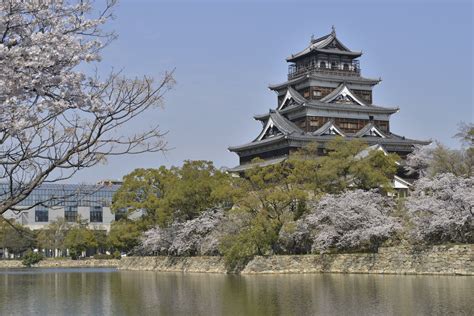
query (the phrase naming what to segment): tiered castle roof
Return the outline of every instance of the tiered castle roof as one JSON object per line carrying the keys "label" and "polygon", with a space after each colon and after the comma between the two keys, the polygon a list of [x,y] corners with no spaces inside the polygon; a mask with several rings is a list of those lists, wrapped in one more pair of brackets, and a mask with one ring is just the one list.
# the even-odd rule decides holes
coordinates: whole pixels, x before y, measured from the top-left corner
{"label": "tiered castle roof", "polygon": [[399,107],[387,107],[372,104],[372,88],[382,80],[361,77],[359,63],[355,58],[361,56],[363,52],[353,52],[339,41],[333,28],[331,33],[317,39],[311,39],[309,46],[302,51],[287,58],[290,63],[288,81],[275,85],[270,85],[269,88],[278,94],[278,105],[267,113],[254,116],[255,119],[262,122],[263,128],[259,135],[252,141],[246,144],[230,147],[229,150],[238,154],[241,159],[241,164],[249,163],[255,157],[276,161],[310,142],[317,142],[323,155],[326,143],[338,135],[350,139],[362,139],[370,145],[380,145],[389,152],[396,152],[403,156],[411,152],[414,144],[428,144],[429,142],[405,138],[391,132],[389,126],[390,116],[399,111]]}

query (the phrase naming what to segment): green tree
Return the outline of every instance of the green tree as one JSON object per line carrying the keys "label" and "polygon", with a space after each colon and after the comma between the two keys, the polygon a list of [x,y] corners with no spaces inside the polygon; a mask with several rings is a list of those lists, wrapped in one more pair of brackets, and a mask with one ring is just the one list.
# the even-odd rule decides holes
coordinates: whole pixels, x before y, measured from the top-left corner
{"label": "green tree", "polygon": [[66,248],[65,243],[65,239],[68,232],[72,225],[63,218],[59,218],[56,220],[51,222],[45,227],[38,232],[37,238],[38,246],[42,249],[50,249],[55,250],[57,249],[65,252]]}
{"label": "green tree", "polygon": [[67,234],[64,243],[66,248],[69,249],[70,254],[73,259],[77,259],[81,254],[85,250],[99,247],[95,236],[94,232],[88,228],[84,225],[76,225],[70,229]]}
{"label": "green tree", "polygon": [[35,237],[33,232],[28,228],[14,222],[13,221],[10,225],[7,220],[0,217],[0,248],[7,249],[11,253],[15,255],[19,255],[30,249],[34,248],[35,244]]}
{"label": "green tree", "polygon": [[278,238],[278,233],[281,225],[276,220],[269,218],[263,213],[259,213],[249,222],[248,226],[244,227],[236,234],[230,234],[226,236],[221,240],[220,251],[223,255],[228,271],[238,271],[245,267],[246,263],[252,259],[256,255],[263,255],[271,253]]}
{"label": "green tree", "polygon": [[188,220],[194,218],[206,209],[213,206],[229,206],[232,202],[232,181],[231,176],[216,169],[210,161],[185,161],[182,167],[173,167],[169,169],[162,167],[158,169],[137,169],[124,177],[124,183],[114,196],[112,210],[115,212],[125,210],[128,214],[139,211],[143,211],[145,220],[151,225],[157,224],[163,227],[168,225],[175,219]]}
{"label": "green tree", "polygon": [[[287,217],[293,218],[297,215],[296,211],[299,204],[305,201],[308,195],[303,184],[295,181],[295,177],[292,176],[293,172],[293,166],[287,162],[283,162],[276,164],[262,167],[258,165],[245,171],[245,178],[238,182],[238,193],[235,193],[237,206],[246,210],[254,214],[263,213],[270,219],[275,220],[280,224],[284,223]],[[260,162],[262,161],[254,158],[254,162]]]}
{"label": "green tree", "polygon": [[386,191],[390,191],[393,177],[397,171],[397,162],[400,158],[394,154],[387,154],[383,151],[374,149],[363,142],[359,140],[347,140],[341,137],[337,137],[326,145],[327,156],[317,156],[317,144],[312,144],[307,147],[300,150],[289,159],[293,167],[292,174],[296,183],[306,183],[305,187],[313,190],[315,194],[328,193],[339,193],[349,188],[354,189],[369,189],[380,188]]}
{"label": "green tree", "polygon": [[142,222],[138,221],[133,221],[125,219],[121,219],[123,220],[116,221],[112,223],[111,228],[107,237],[107,243],[110,248],[121,251],[128,252],[138,245],[140,236],[146,228],[144,226]]}
{"label": "green tree", "polygon": [[298,219],[304,212],[305,201],[308,197],[306,182],[296,181],[297,177],[293,175],[294,167],[290,162],[284,162],[267,166],[259,166],[260,160],[254,159],[255,166],[245,171],[245,177],[235,180],[234,185],[235,208],[232,212],[233,217],[237,219],[234,224],[238,229],[229,233],[221,242],[220,249],[224,256],[227,267],[232,271],[239,270],[255,255],[262,255],[274,252],[280,229],[286,222]]}

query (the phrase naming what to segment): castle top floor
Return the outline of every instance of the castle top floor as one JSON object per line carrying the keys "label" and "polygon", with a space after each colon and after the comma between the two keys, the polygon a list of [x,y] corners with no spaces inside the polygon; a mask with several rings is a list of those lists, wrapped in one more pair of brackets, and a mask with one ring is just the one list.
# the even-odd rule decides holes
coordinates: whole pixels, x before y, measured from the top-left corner
{"label": "castle top floor", "polygon": [[322,74],[349,76],[360,76],[360,67],[359,60],[355,59],[362,55],[362,52],[353,51],[348,48],[336,37],[334,26],[331,33],[319,38],[312,37],[308,47],[301,51],[288,57],[286,61],[290,63],[288,70],[288,79],[293,79],[302,75],[315,72]]}

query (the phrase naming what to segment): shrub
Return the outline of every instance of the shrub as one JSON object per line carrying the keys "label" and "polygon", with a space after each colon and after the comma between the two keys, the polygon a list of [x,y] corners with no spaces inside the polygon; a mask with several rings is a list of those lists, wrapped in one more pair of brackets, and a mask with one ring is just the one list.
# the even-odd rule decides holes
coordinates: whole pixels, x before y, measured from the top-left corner
{"label": "shrub", "polygon": [[115,255],[109,254],[97,254],[93,256],[93,259],[105,260],[116,259],[114,256]]}
{"label": "shrub", "polygon": [[39,263],[42,259],[43,261],[44,257],[41,253],[29,251],[24,255],[22,260],[22,264],[27,267],[31,267],[33,265]]}

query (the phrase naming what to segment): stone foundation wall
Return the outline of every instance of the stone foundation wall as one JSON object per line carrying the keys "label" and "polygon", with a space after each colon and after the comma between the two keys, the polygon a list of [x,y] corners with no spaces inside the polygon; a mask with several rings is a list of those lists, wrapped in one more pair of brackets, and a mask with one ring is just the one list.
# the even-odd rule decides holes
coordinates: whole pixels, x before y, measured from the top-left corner
{"label": "stone foundation wall", "polygon": [[378,253],[370,254],[365,253],[287,256],[255,257],[244,269],[241,274],[289,273],[365,273],[388,274],[427,274],[474,275],[474,245],[455,245],[453,246],[436,246],[421,250],[416,250],[412,248],[394,247],[380,248]]}
{"label": "stone foundation wall", "polygon": [[206,273],[226,273],[226,269],[224,263],[223,257],[175,257],[157,256],[155,257],[126,257],[121,259],[120,264],[118,268],[122,270],[160,271],[161,272],[183,272]]}
{"label": "stone foundation wall", "polygon": [[[62,259],[46,259],[41,261],[32,267],[47,268],[72,268],[105,267],[118,267],[120,260],[114,259],[107,260],[95,259],[80,260]],[[0,260],[0,268],[23,268],[21,260]]]}
{"label": "stone foundation wall", "polygon": [[[380,248],[378,253],[371,254],[363,253],[341,254],[307,255],[284,255],[257,257],[250,261],[240,273],[245,274],[296,273],[365,273],[388,274],[433,274],[456,275],[469,275],[474,276],[474,244],[467,245],[451,245],[435,246],[420,250],[406,247],[392,247]],[[41,261],[37,266],[42,268],[57,267],[117,267],[122,270],[132,270],[170,272],[227,273],[222,257],[173,257],[157,256],[155,257],[125,257],[120,260],[99,260],[95,259],[83,260],[55,260],[49,259]],[[15,260],[0,260],[0,268],[17,268],[22,267],[21,261]]]}
{"label": "stone foundation wall", "polygon": [[[403,247],[394,247],[380,248],[378,253],[371,254],[363,253],[312,255],[296,255],[290,256],[282,255],[263,257],[255,257],[240,273],[245,274],[296,273],[361,273],[394,274],[431,274],[460,275],[474,275],[474,245],[454,245],[450,246],[435,246],[422,250]],[[188,272],[227,273],[222,257],[126,257],[120,261],[119,269],[126,270],[144,270],[166,272]]]}

